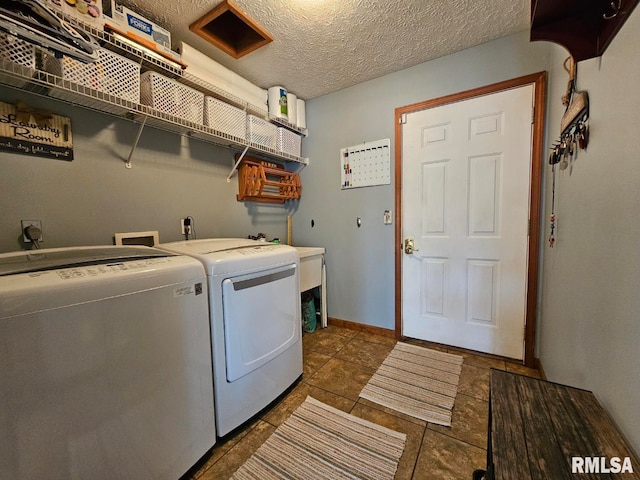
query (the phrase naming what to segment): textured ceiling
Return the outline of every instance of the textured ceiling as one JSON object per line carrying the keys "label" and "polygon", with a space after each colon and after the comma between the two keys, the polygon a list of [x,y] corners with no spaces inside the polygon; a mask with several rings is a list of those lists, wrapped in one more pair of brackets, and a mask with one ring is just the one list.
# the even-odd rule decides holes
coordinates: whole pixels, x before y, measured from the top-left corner
{"label": "textured ceiling", "polygon": [[170,30],[174,48],[184,41],[263,89],[279,84],[302,99],[309,99],[471,47],[515,32],[529,29],[531,0],[233,0],[234,4],[244,11],[274,37],[273,42],[237,60],[219,50],[189,30],[188,25],[213,9],[220,0],[119,0],[125,5]]}

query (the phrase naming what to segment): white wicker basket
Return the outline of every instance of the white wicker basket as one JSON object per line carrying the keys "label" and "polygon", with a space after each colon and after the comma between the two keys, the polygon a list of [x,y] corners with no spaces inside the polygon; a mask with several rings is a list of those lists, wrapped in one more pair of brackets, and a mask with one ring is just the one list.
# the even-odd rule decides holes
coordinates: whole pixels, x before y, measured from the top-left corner
{"label": "white wicker basket", "polygon": [[277,127],[269,122],[252,115],[247,115],[247,138],[248,142],[252,143],[275,150],[276,148]]}
{"label": "white wicker basket", "polygon": [[198,91],[152,71],[149,71],[142,74],[140,78],[141,83],[140,102],[144,104],[168,114],[175,116],[203,125],[203,116],[204,94]]}
{"label": "white wicker basket", "polygon": [[245,141],[246,135],[246,112],[243,110],[228,104],[222,101],[212,97],[206,96],[204,102],[204,124],[218,131]]}
{"label": "white wicker basket", "polygon": [[0,60],[7,61],[21,65],[35,70],[35,49],[34,45],[23,41],[13,36],[0,33]]}
{"label": "white wicker basket", "polygon": [[301,153],[301,136],[285,128],[281,127],[277,127],[277,139],[276,143],[278,151],[299,157],[300,157]]}
{"label": "white wicker basket", "polygon": [[[35,73],[36,63],[35,47],[31,44],[23,41],[13,36],[0,33],[0,67],[23,76],[30,77]],[[3,78],[4,83],[15,87],[22,88],[26,86],[28,82],[17,77],[4,75]]]}
{"label": "white wicker basket", "polygon": [[138,103],[140,98],[140,88],[139,79],[140,65],[136,62],[123,57],[105,49],[100,49],[98,62],[91,63],[84,63],[65,56],[58,58],[48,54],[45,63],[45,70],[54,75],[78,84],[131,102]]}

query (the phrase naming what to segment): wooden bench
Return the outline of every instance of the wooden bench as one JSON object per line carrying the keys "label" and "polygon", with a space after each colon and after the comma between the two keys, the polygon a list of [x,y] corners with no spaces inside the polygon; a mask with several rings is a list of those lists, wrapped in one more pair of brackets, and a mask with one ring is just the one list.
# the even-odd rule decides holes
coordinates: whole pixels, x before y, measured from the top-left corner
{"label": "wooden bench", "polygon": [[492,369],[490,382],[489,427],[486,474],[473,477],[491,480],[554,480],[611,479],[640,480],[640,463],[592,392],[503,371]]}

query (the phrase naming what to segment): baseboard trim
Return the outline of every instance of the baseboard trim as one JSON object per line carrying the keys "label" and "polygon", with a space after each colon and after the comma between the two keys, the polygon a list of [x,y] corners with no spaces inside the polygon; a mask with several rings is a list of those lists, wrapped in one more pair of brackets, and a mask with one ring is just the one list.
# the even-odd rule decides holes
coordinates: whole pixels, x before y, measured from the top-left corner
{"label": "baseboard trim", "polygon": [[540,359],[536,357],[534,360],[536,369],[539,371],[543,380],[547,380],[547,378],[546,374],[544,370]]}
{"label": "baseboard trim", "polygon": [[367,333],[377,335],[388,337],[395,338],[395,330],[369,325],[359,323],[335,318],[333,317],[328,317],[328,325],[331,325],[348,329]]}

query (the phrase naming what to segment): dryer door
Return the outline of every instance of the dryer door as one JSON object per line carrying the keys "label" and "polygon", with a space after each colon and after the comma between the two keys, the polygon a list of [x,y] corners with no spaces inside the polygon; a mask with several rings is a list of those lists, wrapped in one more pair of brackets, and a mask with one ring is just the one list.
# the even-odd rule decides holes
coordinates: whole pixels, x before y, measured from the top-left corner
{"label": "dryer door", "polygon": [[222,283],[227,381],[233,382],[265,364],[301,339],[301,324],[299,282],[296,264],[226,279]]}

